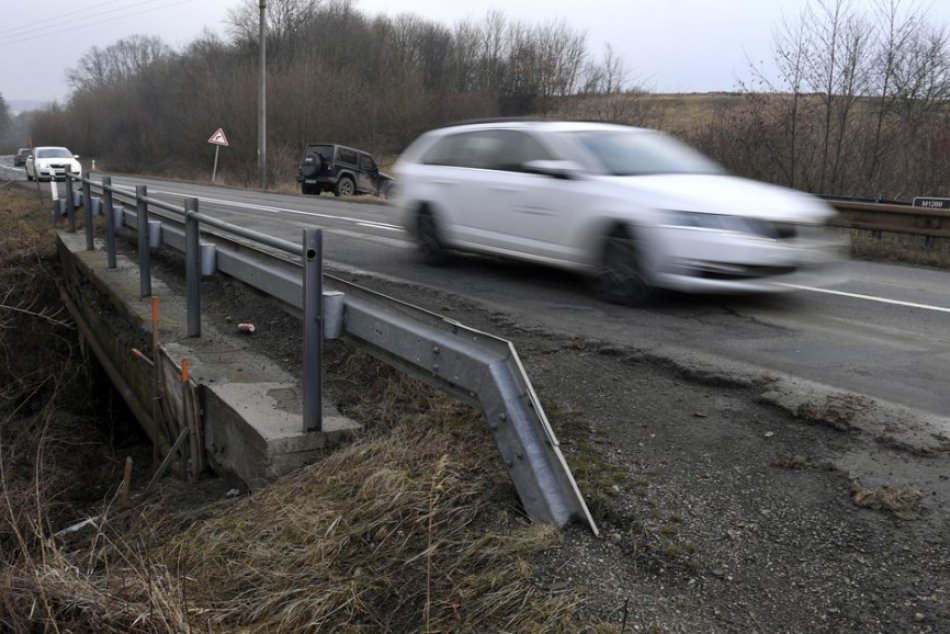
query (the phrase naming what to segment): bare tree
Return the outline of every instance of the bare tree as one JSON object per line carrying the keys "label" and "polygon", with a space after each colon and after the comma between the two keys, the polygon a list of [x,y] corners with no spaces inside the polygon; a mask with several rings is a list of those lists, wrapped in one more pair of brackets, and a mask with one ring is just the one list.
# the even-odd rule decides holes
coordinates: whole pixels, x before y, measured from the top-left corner
{"label": "bare tree", "polygon": [[173,54],[172,49],[160,38],[152,36],[132,35],[102,49],[94,46],[80,59],[78,65],[70,73],[70,83],[76,90],[94,90],[113,84],[129,81],[141,74],[150,66],[158,61],[170,58]]}

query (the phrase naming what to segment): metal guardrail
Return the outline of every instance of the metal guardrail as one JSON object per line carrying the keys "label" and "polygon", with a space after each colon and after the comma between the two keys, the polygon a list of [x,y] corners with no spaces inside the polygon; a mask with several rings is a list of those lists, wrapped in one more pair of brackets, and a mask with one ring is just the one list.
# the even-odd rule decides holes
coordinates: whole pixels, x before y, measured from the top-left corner
{"label": "metal guardrail", "polygon": [[[146,186],[138,186],[134,195],[117,190],[106,176],[97,184],[85,172],[82,177],[87,251],[95,248],[93,215],[100,211],[105,217],[105,245],[109,267],[116,267],[116,228],[126,224],[137,232],[141,296],[151,295],[150,250],[162,244],[185,253],[188,337],[200,337],[200,277],[220,271],[302,311],[304,332],[304,431],[319,431],[322,390],[321,346],[324,338],[345,337],[384,361],[482,409],[497,446],[529,518],[562,526],[576,517],[598,535],[597,526],[561,452],[559,444],[511,342],[341,280],[332,283],[343,291],[323,291],[322,232],[306,229],[300,245],[233,225],[200,213],[197,198],[186,198],[183,209],[149,197]],[[75,200],[68,174],[65,211],[71,232],[76,232]],[[116,197],[129,200],[136,210],[134,214],[115,204]],[[262,251],[261,245],[277,250],[289,259]],[[101,191],[102,199],[92,199],[93,187]],[[212,236],[201,226],[217,229]],[[150,208],[166,211],[163,216]]]}
{"label": "metal guardrail", "polygon": [[895,204],[883,204],[845,200],[831,200],[827,201],[838,211],[838,217],[831,220],[831,225],[842,228],[923,236],[930,239],[941,238],[950,238],[950,210]]}

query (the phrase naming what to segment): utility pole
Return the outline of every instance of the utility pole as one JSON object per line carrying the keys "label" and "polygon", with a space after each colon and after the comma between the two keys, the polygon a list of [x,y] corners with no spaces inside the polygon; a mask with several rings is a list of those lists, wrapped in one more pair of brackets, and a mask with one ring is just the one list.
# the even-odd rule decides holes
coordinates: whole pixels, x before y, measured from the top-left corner
{"label": "utility pole", "polygon": [[266,26],[266,0],[260,0],[259,5],[260,12],[259,19],[259,47],[260,51],[259,74],[258,119],[258,162],[259,184],[260,189],[266,189],[267,183],[266,171],[267,167],[266,154]]}

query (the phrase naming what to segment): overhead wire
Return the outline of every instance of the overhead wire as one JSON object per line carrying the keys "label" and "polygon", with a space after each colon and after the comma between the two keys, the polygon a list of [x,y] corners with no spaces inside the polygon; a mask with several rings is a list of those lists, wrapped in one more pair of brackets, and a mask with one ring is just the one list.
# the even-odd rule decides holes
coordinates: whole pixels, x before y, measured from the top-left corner
{"label": "overhead wire", "polygon": [[57,22],[68,18],[71,16],[101,7],[127,1],[128,0],[107,0],[109,1],[64,13],[59,13],[53,18],[43,18],[15,26],[10,28],[0,29],[0,36],[4,36],[9,33],[17,31],[26,27],[31,27],[38,24],[47,25],[51,22]]}
{"label": "overhead wire", "polygon": [[[166,3],[156,7],[126,13],[103,20],[95,19],[96,17],[134,8],[159,1],[160,0],[145,0],[132,5],[104,11],[96,14],[84,16],[81,23],[71,25],[70,27],[26,36],[23,31],[12,39],[0,42],[0,48],[2,48],[16,44],[82,29],[90,26],[103,24],[188,3],[195,0],[179,0]],[[35,31],[41,27],[36,27],[27,31]]]}

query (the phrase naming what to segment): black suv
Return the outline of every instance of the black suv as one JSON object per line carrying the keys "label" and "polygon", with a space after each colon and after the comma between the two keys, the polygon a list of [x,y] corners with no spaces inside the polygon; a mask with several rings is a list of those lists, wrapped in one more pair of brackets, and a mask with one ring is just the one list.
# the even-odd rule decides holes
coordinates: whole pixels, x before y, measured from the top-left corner
{"label": "black suv", "polygon": [[297,172],[296,180],[301,183],[302,194],[319,194],[323,191],[333,191],[336,196],[345,196],[368,193],[375,194],[388,198],[393,184],[393,178],[380,172],[374,158],[367,152],[336,144],[310,144],[306,148]]}

